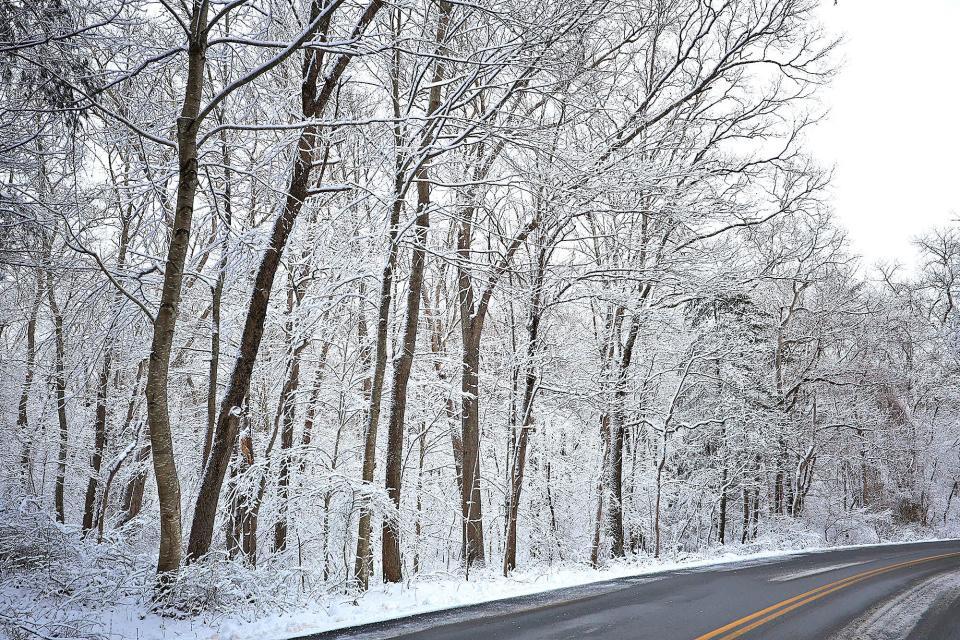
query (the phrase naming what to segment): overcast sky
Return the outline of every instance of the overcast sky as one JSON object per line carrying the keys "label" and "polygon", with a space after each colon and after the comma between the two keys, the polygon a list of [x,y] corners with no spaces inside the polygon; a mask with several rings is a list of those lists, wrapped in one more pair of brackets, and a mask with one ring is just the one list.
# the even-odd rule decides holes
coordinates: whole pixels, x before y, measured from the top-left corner
{"label": "overcast sky", "polygon": [[916,258],[909,240],[932,226],[943,225],[960,215],[960,0],[840,0],[836,7],[831,0],[823,0],[822,15],[825,26],[845,37],[840,54],[845,64],[822,100],[832,113],[808,138],[809,148],[824,164],[835,167],[833,197],[837,218],[848,229],[853,250],[863,256],[868,264],[886,258],[912,264]]}

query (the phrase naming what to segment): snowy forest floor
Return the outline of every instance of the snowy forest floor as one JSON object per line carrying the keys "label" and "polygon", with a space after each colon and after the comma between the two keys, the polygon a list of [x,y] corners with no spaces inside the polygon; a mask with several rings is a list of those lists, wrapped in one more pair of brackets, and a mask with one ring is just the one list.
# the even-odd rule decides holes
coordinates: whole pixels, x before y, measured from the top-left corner
{"label": "snowy forest floor", "polygon": [[[751,543],[716,546],[695,553],[675,552],[658,559],[639,554],[620,561],[609,561],[600,570],[575,562],[534,565],[503,578],[493,566],[471,572],[469,579],[450,573],[421,574],[403,583],[390,585],[377,584],[360,596],[327,582],[311,588],[311,576],[291,572],[288,568],[267,565],[252,569],[226,560],[191,566],[182,572],[177,588],[179,609],[196,611],[195,615],[161,615],[151,605],[152,558],[134,551],[131,544],[120,539],[82,540],[76,528],[55,525],[39,513],[33,522],[19,518],[2,518],[0,526],[0,636],[13,639],[46,638],[173,640],[188,638],[226,640],[277,640],[435,611],[677,569],[718,564],[764,560],[797,553],[840,547],[840,545],[816,545],[817,535],[765,535]],[[930,532],[904,529],[883,544],[930,539]],[[0,509],[0,515],[13,516],[13,510]]]}

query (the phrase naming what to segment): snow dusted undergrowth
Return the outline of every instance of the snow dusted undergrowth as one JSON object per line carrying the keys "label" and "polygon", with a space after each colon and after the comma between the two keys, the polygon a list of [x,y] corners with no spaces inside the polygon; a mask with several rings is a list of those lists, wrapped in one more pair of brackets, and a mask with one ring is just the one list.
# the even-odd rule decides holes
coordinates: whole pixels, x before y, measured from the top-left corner
{"label": "snow dusted undergrowth", "polygon": [[[175,591],[178,609],[197,611],[196,615],[163,615],[151,610],[152,559],[121,539],[81,540],[75,528],[58,526],[41,512],[26,512],[0,508],[0,633],[16,640],[41,637],[100,639],[173,640],[191,638],[218,640],[277,640],[362,624],[619,578],[647,575],[677,569],[738,562],[767,560],[804,551],[823,550],[815,533],[767,534],[751,544],[713,547],[697,554],[676,552],[659,560],[640,555],[595,570],[583,564],[542,565],[514,572],[508,580],[492,568],[473,572],[467,581],[461,575],[441,574],[423,575],[402,584],[376,586],[358,597],[346,591],[310,590],[310,576],[267,565],[252,569],[223,559],[185,568]],[[920,532],[904,530],[885,544],[920,539]]]}

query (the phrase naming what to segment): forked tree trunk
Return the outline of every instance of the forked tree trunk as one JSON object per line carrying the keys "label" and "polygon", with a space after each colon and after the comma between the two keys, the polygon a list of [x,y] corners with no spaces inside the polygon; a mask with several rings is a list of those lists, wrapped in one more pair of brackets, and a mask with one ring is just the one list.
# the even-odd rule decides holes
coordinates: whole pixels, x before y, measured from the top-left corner
{"label": "forked tree trunk", "polygon": [[[402,352],[394,366],[394,373],[392,385],[391,408],[388,431],[385,485],[389,496],[398,510],[400,506],[404,432],[408,382],[414,358],[418,331],[420,304],[424,275],[429,217],[430,193],[426,175],[418,183],[418,210],[411,272],[409,277],[405,324],[402,342]],[[382,541],[383,578],[385,582],[398,582],[402,580],[402,563],[400,554],[399,517],[384,517]]]}
{"label": "forked tree trunk", "polygon": [[[530,234],[540,226],[541,218],[537,214],[514,236],[500,260],[488,275],[486,284],[479,296],[475,297],[473,280],[470,270],[472,235],[476,205],[471,205],[463,212],[457,242],[457,280],[462,341],[461,378],[461,421],[463,458],[462,471],[461,511],[463,519],[463,540],[462,553],[467,571],[474,564],[484,565],[485,559],[482,507],[480,455],[479,384],[481,338],[491,299],[500,278],[509,267],[514,256]],[[482,177],[487,165],[474,178]]]}
{"label": "forked tree trunk", "polygon": [[[274,223],[267,246],[255,275],[253,289],[239,344],[238,354],[228,386],[221,402],[209,460],[205,466],[197,496],[188,545],[188,558],[194,560],[204,556],[209,550],[212,540],[220,494],[233,445],[236,440],[243,408],[263,334],[270,296],[278,267],[295,222],[307,198],[312,195],[311,176],[320,142],[321,126],[311,125],[301,130],[284,204]],[[354,54],[349,52],[340,54],[321,83],[322,52],[311,48],[305,55],[301,93],[303,114],[309,118],[319,118],[323,114]],[[365,9],[351,35],[353,39],[361,37],[384,3],[374,0]],[[316,22],[322,8],[317,1],[311,4],[311,23]],[[317,31],[326,32],[332,14],[328,13],[324,20],[317,21]]]}
{"label": "forked tree trunk", "polygon": [[107,476],[103,484],[103,488],[100,500],[96,509],[95,522],[98,543],[102,543],[103,539],[105,522],[110,492],[115,478],[124,461],[129,457],[135,448],[135,443],[132,443],[129,447],[118,456],[110,466],[107,473]]}

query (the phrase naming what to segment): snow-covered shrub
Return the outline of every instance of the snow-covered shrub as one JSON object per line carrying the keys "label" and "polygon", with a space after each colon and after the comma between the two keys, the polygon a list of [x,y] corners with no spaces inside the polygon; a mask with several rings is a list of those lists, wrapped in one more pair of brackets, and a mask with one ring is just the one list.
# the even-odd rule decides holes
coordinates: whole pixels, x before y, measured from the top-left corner
{"label": "snow-covered shrub", "polygon": [[846,510],[835,510],[828,513],[825,519],[823,529],[827,543],[833,545],[866,544],[898,539],[893,529],[890,512],[886,510],[877,510],[869,508],[858,508]]}
{"label": "snow-covered shrub", "polygon": [[52,521],[50,514],[41,510],[40,506],[32,501],[25,499],[17,507],[0,502],[0,575],[5,576],[18,573],[48,572],[64,568],[72,563],[76,558],[76,550],[72,546],[66,533]]}
{"label": "snow-covered shrub", "polygon": [[33,501],[24,500],[16,504],[0,503],[0,583],[8,585],[27,586],[42,596],[54,595],[71,599],[76,604],[97,605],[141,594],[152,577],[148,559],[136,553],[118,535],[108,536],[101,544],[90,538],[84,538],[78,528],[59,524],[46,512],[40,509]]}
{"label": "snow-covered shrub", "polygon": [[234,614],[242,617],[247,613],[251,618],[265,611],[282,611],[303,602],[306,595],[300,587],[307,582],[303,577],[279,561],[267,562],[254,567],[245,562],[230,559],[222,554],[211,554],[202,561],[189,564],[183,567],[160,599],[152,603],[151,607],[154,611],[173,616],[207,614]]}
{"label": "snow-covered shrub", "polygon": [[761,550],[792,550],[823,546],[824,540],[819,534],[810,529],[809,525],[800,519],[787,516],[778,516],[761,520],[758,527],[758,534],[754,540],[745,547],[749,549]]}
{"label": "snow-covered shrub", "polygon": [[139,597],[143,592],[147,577],[145,560],[131,553],[121,540],[110,538],[99,544],[83,538],[77,528],[61,525],[29,498],[24,500],[0,502],[0,630],[12,638],[43,637],[95,639],[105,637],[97,627],[96,617],[89,613],[92,609]]}

